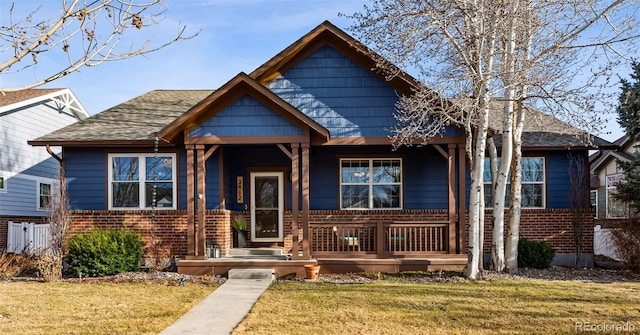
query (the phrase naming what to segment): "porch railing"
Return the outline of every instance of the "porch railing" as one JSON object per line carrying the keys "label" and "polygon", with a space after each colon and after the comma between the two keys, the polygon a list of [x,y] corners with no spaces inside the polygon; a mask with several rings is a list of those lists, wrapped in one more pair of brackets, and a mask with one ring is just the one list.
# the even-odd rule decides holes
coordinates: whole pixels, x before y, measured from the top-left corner
{"label": "porch railing", "polygon": [[338,223],[311,223],[311,246],[312,254],[316,257],[354,257],[389,258],[398,256],[407,257],[418,257],[433,254],[442,254],[447,253],[448,247],[449,222],[417,221],[410,222],[360,222]]}

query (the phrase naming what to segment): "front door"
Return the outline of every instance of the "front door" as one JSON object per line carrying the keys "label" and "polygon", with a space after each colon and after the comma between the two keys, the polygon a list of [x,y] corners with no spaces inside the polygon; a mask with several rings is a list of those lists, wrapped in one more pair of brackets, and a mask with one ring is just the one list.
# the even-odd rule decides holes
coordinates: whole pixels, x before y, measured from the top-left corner
{"label": "front door", "polygon": [[283,172],[251,172],[250,200],[251,202],[251,240],[257,242],[279,242],[283,240],[283,221],[284,201]]}

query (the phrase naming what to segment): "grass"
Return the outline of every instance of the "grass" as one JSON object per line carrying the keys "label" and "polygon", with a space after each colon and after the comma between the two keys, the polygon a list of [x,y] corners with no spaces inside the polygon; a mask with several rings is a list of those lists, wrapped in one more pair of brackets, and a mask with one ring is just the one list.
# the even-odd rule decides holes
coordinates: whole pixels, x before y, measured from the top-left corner
{"label": "grass", "polygon": [[70,283],[64,282],[52,283],[30,282],[0,282],[0,334],[156,334],[171,324],[214,290],[215,286],[188,283],[184,286],[172,286],[157,284],[131,283]]}
{"label": "grass", "polygon": [[587,322],[591,325],[609,324],[635,326],[635,333],[640,333],[640,283],[614,283],[604,284],[569,281],[513,280],[479,282],[429,283],[414,284],[387,282],[348,285],[342,284],[285,282],[272,284],[233,334],[475,334],[576,334],[576,322]]}

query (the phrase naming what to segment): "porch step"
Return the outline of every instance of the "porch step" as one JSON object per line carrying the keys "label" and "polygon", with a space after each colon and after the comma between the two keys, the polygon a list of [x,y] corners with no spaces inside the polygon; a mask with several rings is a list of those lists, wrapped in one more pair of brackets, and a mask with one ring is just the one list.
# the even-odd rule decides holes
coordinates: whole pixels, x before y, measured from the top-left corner
{"label": "porch step", "polygon": [[260,255],[281,255],[285,254],[284,252],[284,248],[280,247],[275,247],[271,248],[233,248],[229,249],[228,254],[230,256],[239,256]]}
{"label": "porch step", "polygon": [[275,279],[275,269],[230,269],[228,272],[228,279],[266,279],[271,280]]}
{"label": "porch step", "polygon": [[291,254],[284,253],[284,248],[280,247],[278,248],[235,248],[229,249],[227,256],[235,258],[256,259],[266,259],[283,260],[287,260],[291,258]]}

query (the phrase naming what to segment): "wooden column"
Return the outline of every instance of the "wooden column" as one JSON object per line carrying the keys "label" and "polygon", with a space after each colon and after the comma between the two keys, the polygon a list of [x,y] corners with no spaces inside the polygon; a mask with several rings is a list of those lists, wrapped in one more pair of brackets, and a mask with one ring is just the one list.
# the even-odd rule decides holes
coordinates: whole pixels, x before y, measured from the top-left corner
{"label": "wooden column", "polygon": [[196,242],[196,257],[202,259],[206,259],[205,249],[206,237],[206,229],[205,200],[206,196],[205,191],[205,165],[206,167],[204,156],[205,156],[204,149],[204,145],[196,145],[197,165],[196,173],[197,177],[197,191],[198,195],[197,204],[197,219]]}
{"label": "wooden column", "polygon": [[311,258],[310,232],[309,215],[309,198],[310,194],[309,183],[309,143],[303,143],[302,146],[302,205],[303,249],[303,256],[306,260]]}
{"label": "wooden column", "polygon": [[194,171],[195,167],[194,162],[194,149],[193,145],[185,145],[186,152],[187,176],[187,253],[187,259],[191,259],[196,255],[195,242],[195,192],[194,181],[195,175]]}
{"label": "wooden column", "polygon": [[295,260],[300,258],[299,251],[299,220],[300,208],[299,204],[300,186],[299,161],[299,143],[292,143],[291,146],[292,149],[291,154],[291,171],[292,193],[292,226],[291,230],[292,234],[292,256]]}
{"label": "wooden column", "polygon": [[455,164],[456,144],[448,144],[448,159],[447,157],[448,164],[448,205],[449,227],[449,232],[448,253],[452,254],[456,254],[456,244],[457,240],[456,227],[456,222],[457,216],[456,212],[455,189]]}
{"label": "wooden column", "polygon": [[462,254],[466,253],[465,246],[466,224],[466,164],[465,149],[463,144],[458,144],[458,150],[458,197],[458,253]]}

